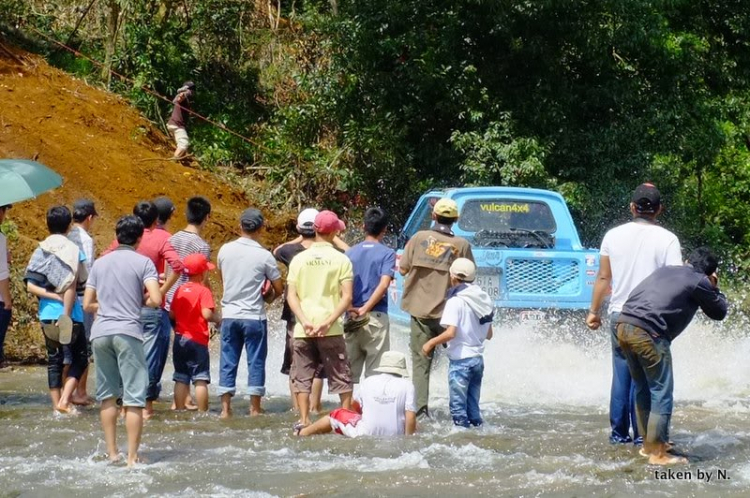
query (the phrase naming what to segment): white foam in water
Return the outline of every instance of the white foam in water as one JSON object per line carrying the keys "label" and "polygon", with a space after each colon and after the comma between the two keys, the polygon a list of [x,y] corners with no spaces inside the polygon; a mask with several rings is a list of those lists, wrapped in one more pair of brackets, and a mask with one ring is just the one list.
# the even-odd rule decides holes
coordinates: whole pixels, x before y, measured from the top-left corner
{"label": "white foam in water", "polygon": [[[524,406],[549,406],[558,409],[562,406],[595,406],[606,411],[608,406],[612,371],[609,329],[605,326],[596,331],[583,330],[550,336],[542,329],[535,329],[528,326],[496,327],[494,338],[486,343],[482,401]],[[748,332],[721,328],[698,318],[673,342],[672,351],[675,380],[675,400],[697,402],[738,412],[750,412],[750,406],[746,401],[750,393],[750,337]],[[438,369],[431,377],[431,397],[437,397],[442,404],[447,404],[447,361],[443,361]],[[592,334],[582,338],[580,334]]]}
{"label": "white foam in water", "polygon": [[[562,326],[552,330],[528,325],[506,326],[496,325],[494,338],[486,343],[482,402],[529,407],[553,407],[558,410],[562,407],[593,406],[600,410],[608,408],[611,379],[611,353],[608,327],[606,322],[598,331],[591,331],[581,327]],[[704,403],[708,407],[720,407],[738,412],[750,412],[750,405],[746,401],[750,394],[750,333],[746,330],[716,327],[702,319],[696,319],[672,346],[676,400]],[[269,317],[268,357],[266,371],[267,396],[289,397],[288,377],[279,373],[283,355],[285,324],[278,319],[279,309],[273,308]],[[447,407],[447,358],[443,357],[437,363],[431,377],[431,406]],[[391,322],[391,348],[405,353],[410,364],[408,327]],[[212,344],[212,395],[218,385],[219,371],[219,341],[215,338]],[[243,356],[237,376],[237,394],[246,398],[247,368]],[[164,384],[164,393],[171,396],[173,384],[167,380]],[[324,401],[336,402],[339,397],[329,395],[324,391]],[[171,379],[171,364],[168,364],[164,379]]]}

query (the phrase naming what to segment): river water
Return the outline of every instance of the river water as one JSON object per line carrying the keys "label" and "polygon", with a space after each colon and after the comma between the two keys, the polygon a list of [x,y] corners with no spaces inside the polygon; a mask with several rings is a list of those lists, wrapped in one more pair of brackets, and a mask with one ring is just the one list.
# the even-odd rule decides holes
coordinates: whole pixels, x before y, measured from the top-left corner
{"label": "river water", "polygon": [[[418,436],[399,440],[349,439],[333,435],[299,439],[290,434],[296,417],[291,413],[285,378],[278,373],[282,351],[282,326],[274,319],[270,333],[267,415],[252,419],[244,415],[248,400],[235,398],[235,419],[225,423],[218,419],[219,403],[213,392],[210,414],[169,413],[167,400],[157,405],[159,412],[145,427],[141,454],[150,462],[131,470],[106,463],[97,408],[88,408],[75,418],[54,415],[48,405],[45,368],[31,367],[0,372],[0,496],[122,496],[145,495],[176,496],[528,496],[750,496],[750,334],[747,327],[694,323],[673,345],[676,405],[672,423],[672,440],[691,458],[691,464],[674,469],[691,473],[661,480],[632,446],[612,446],[608,443],[609,345],[606,333],[533,326],[497,327],[495,338],[488,343],[481,405],[487,426],[477,430],[453,429],[447,410],[447,362],[438,365],[432,377],[432,401],[435,420],[419,427]],[[393,348],[408,352],[406,328],[392,327]],[[212,352],[212,377],[218,380],[218,352]],[[117,430],[121,447],[125,445],[124,426]],[[165,399],[172,394],[172,382],[165,382]],[[238,386],[244,385],[246,370],[240,369]],[[326,397],[328,409],[335,407],[335,398]],[[171,379],[170,365],[164,378]]]}

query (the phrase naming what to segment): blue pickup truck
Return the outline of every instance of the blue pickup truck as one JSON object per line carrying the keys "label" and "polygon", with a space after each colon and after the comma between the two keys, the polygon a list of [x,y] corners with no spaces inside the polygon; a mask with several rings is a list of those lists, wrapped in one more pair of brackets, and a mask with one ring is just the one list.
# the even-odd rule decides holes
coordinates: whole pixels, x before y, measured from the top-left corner
{"label": "blue pickup truck", "polygon": [[[588,309],[599,262],[598,251],[583,247],[564,199],[560,194],[546,190],[509,187],[478,187],[429,191],[420,198],[398,239],[398,254],[400,258],[407,241],[419,230],[429,229],[432,224],[431,214],[435,202],[442,197],[452,198],[458,204],[460,220],[453,226],[454,234],[470,241],[477,266],[476,283],[492,297],[501,313],[514,310],[513,316],[520,320],[540,320],[559,310],[579,310]],[[398,272],[389,289],[389,313],[394,320],[408,322],[409,316],[401,308],[403,278]]]}

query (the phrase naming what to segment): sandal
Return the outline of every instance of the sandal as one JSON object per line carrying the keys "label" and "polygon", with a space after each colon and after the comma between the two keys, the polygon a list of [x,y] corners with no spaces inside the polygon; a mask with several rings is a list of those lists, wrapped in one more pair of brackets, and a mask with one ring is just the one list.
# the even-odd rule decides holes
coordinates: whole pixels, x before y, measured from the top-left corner
{"label": "sandal", "polygon": [[295,423],[293,427],[293,432],[295,436],[300,436],[300,434],[301,430],[305,428],[307,426],[299,422],[297,423]]}

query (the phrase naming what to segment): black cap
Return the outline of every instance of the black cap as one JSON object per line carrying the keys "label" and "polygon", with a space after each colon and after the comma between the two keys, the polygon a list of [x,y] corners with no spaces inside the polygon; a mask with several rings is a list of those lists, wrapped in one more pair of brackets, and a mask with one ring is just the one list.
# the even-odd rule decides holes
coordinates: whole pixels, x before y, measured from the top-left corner
{"label": "black cap", "polygon": [[659,191],[652,183],[644,183],[637,187],[634,192],[631,199],[638,213],[647,214],[652,214],[657,212],[661,205],[661,196]]}
{"label": "black cap", "polygon": [[74,218],[83,220],[89,216],[98,216],[95,206],[94,201],[87,199],[78,199],[73,204],[73,210]]}
{"label": "black cap", "polygon": [[175,211],[175,207],[173,203],[169,198],[164,196],[156,197],[152,202],[156,206],[158,213],[158,218],[162,223],[166,223],[174,212]]}
{"label": "black cap", "polygon": [[243,230],[247,232],[254,232],[258,230],[264,223],[264,219],[262,213],[258,209],[252,208],[247,208],[242,214],[240,218],[241,225]]}

